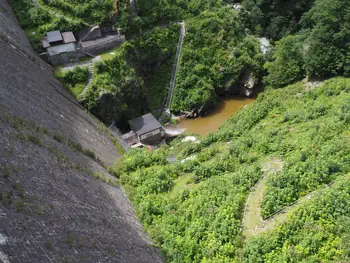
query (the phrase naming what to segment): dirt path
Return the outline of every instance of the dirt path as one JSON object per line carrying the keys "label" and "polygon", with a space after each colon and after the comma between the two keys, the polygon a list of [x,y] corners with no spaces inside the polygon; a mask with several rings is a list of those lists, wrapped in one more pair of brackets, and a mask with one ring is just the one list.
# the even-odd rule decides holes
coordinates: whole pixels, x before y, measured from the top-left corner
{"label": "dirt path", "polygon": [[258,230],[262,228],[263,227],[262,225],[263,221],[260,215],[261,215],[261,210],[260,203],[263,199],[263,195],[265,187],[267,181],[267,177],[265,175],[258,183],[255,188],[251,193],[246,204],[244,216],[243,221],[245,233],[245,236],[253,236],[254,234],[258,234]]}
{"label": "dirt path", "polygon": [[273,229],[277,225],[282,223],[286,220],[289,213],[301,204],[319,195],[322,189],[333,186],[336,182],[342,179],[342,177],[323,187],[317,189],[293,203],[288,206],[283,208],[275,213],[271,215],[265,220],[262,219],[261,214],[261,209],[260,205],[263,199],[265,187],[268,181],[269,175],[273,174],[282,170],[283,166],[283,160],[275,158],[266,162],[262,170],[264,173],[264,175],[255,186],[248,198],[246,204],[243,219],[243,226],[244,228],[243,233],[246,238],[256,236],[268,230]]}
{"label": "dirt path", "polygon": [[264,174],[262,178],[258,182],[249,196],[246,203],[245,208],[243,219],[244,233],[245,237],[255,236],[264,231],[273,227],[280,220],[284,220],[283,214],[279,215],[279,218],[275,217],[269,220],[263,220],[261,216],[261,207],[260,205],[263,199],[265,187],[268,180],[269,175],[276,173],[282,170],[283,166],[283,161],[279,158],[272,158],[264,163],[262,170]]}

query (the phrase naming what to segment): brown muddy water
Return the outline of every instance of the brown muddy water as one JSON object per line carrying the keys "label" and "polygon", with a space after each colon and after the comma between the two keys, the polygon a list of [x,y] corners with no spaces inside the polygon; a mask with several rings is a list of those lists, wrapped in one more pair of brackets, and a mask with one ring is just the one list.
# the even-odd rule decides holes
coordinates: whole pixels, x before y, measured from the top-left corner
{"label": "brown muddy water", "polygon": [[217,131],[222,124],[229,118],[234,115],[242,108],[246,105],[250,104],[255,101],[255,98],[228,98],[220,101],[216,109],[205,117],[198,118],[192,119],[185,119],[180,122],[177,126],[180,128],[184,128],[186,129],[185,133],[195,133],[201,135],[208,135],[209,133]]}

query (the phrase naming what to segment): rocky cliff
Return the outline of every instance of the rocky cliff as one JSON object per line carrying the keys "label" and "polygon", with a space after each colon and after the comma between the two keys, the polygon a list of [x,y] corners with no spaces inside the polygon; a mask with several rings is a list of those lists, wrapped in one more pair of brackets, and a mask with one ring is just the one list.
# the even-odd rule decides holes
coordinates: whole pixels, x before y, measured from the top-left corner
{"label": "rocky cliff", "polygon": [[93,118],[79,105],[53,76],[51,67],[41,60],[33,51],[26,37],[20,28],[6,0],[0,0],[0,225],[0,261],[9,262],[162,262],[162,258],[143,231],[135,217],[129,202],[120,188],[103,182],[98,177],[110,182],[115,180],[103,167],[112,164],[118,154],[108,135],[103,132],[99,123]]}

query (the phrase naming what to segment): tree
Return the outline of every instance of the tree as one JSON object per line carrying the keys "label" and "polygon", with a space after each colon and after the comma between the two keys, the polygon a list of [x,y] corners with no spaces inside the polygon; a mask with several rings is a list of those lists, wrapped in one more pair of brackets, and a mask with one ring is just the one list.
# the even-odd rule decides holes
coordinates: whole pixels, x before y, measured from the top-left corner
{"label": "tree", "polygon": [[265,63],[265,67],[269,73],[265,78],[266,83],[278,87],[282,87],[302,78],[305,74],[303,62],[302,47],[302,37],[298,36],[288,36],[277,42],[276,52],[273,54],[274,61]]}

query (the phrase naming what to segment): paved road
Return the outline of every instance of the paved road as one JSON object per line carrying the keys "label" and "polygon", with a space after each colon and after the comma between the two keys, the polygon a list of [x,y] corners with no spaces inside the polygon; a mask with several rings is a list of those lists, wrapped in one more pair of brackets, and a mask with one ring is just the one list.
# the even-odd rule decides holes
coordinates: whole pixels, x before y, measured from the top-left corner
{"label": "paved road", "polygon": [[96,58],[87,59],[89,60],[80,61],[76,62],[68,63],[61,67],[61,70],[64,71],[68,71],[72,70],[76,67],[88,67],[101,60],[103,59],[99,56],[94,57]]}

